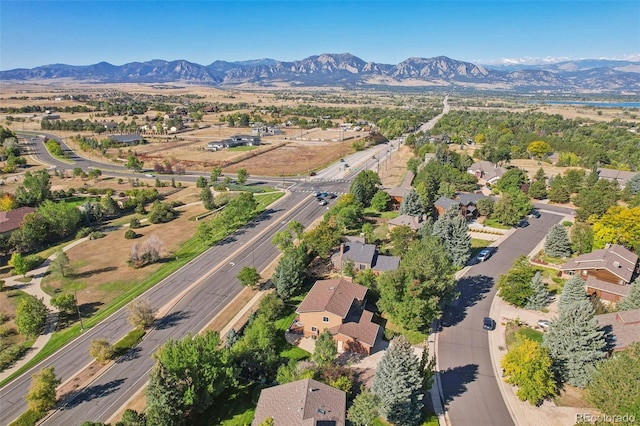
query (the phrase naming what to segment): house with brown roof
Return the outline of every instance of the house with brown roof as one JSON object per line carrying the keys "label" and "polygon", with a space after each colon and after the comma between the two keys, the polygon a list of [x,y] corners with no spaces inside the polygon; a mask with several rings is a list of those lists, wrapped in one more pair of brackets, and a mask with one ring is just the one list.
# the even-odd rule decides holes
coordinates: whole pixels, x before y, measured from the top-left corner
{"label": "house with brown roof", "polygon": [[480,199],[489,198],[483,194],[477,193],[458,193],[453,200],[442,195],[434,204],[434,208],[436,209],[438,216],[444,214],[452,206],[456,206],[460,210],[460,214],[468,220],[472,220],[478,217],[477,203]]}
{"label": "house with brown roof", "polygon": [[0,211],[0,235],[8,235],[14,230],[20,228],[24,219],[27,214],[32,213],[36,211],[36,209],[32,207],[21,207],[16,209],[8,211]]}
{"label": "house with brown roof", "polygon": [[345,351],[369,354],[378,337],[380,326],[373,322],[373,312],[366,310],[366,301],[367,287],[342,279],[318,280],[309,292],[296,311],[297,316],[292,329],[296,329],[306,337],[314,338],[328,328],[337,344],[337,348],[340,353]]}
{"label": "house with brown roof", "polygon": [[354,268],[356,270],[372,269],[376,273],[395,270],[399,267],[400,258],[395,256],[390,256],[380,255],[376,246],[372,244],[366,244],[363,239],[351,236],[349,241],[342,243],[338,252],[333,254],[331,258],[331,262],[336,270],[343,270],[345,262],[349,261],[353,262]]}
{"label": "house with brown roof", "polygon": [[640,340],[640,309],[634,309],[636,310],[622,311],[595,316],[600,326],[613,338],[608,341],[613,351],[620,351],[625,349],[633,343]]}
{"label": "house with brown roof", "polygon": [[586,289],[589,294],[596,294],[600,299],[605,301],[616,302],[628,294],[629,285],[640,271],[638,264],[638,256],[621,245],[613,244],[601,249],[570,259],[560,269],[565,278],[578,274],[586,283]]}
{"label": "house with brown roof", "polygon": [[251,426],[258,426],[268,419],[272,418],[274,426],[344,426],[346,422],[346,393],[342,391],[312,379],[305,379],[263,389],[260,394],[253,421]]}

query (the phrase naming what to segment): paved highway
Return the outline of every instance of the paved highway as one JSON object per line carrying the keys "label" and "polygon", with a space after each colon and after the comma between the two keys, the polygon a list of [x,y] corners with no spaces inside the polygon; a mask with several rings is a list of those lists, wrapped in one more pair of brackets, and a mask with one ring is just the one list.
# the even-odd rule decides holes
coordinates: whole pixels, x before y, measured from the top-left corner
{"label": "paved highway", "polygon": [[[497,246],[492,257],[485,262],[473,265],[457,283],[461,296],[445,309],[442,324],[443,328],[438,337],[438,360],[445,408],[453,426],[505,426],[514,424],[504,402],[497,383],[502,378],[496,377],[490,357],[488,333],[492,332],[483,329],[483,317],[489,316],[490,306],[496,292],[495,284],[500,274],[507,272],[517,257],[530,253],[545,236],[549,228],[560,221],[563,216],[546,211],[537,219],[529,219],[530,226],[519,229]],[[497,322],[501,318],[493,318]]]}

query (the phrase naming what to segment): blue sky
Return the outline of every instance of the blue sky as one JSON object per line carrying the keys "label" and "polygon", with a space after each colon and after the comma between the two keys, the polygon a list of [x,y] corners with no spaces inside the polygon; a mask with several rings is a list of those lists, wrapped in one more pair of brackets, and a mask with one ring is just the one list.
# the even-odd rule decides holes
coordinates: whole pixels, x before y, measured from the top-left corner
{"label": "blue sky", "polygon": [[587,1],[560,0],[552,1],[505,0],[501,1],[291,1],[137,1],[62,1],[0,0],[0,69],[27,68],[56,63],[87,65],[103,61],[118,65],[134,61],[183,59],[205,65],[217,60],[233,61],[263,58],[292,61],[323,53],[351,53],[366,61],[396,64],[410,57],[430,57],[444,55],[455,59],[479,63],[496,63],[506,59],[530,63],[547,59],[611,58],[640,60],[640,0]]}

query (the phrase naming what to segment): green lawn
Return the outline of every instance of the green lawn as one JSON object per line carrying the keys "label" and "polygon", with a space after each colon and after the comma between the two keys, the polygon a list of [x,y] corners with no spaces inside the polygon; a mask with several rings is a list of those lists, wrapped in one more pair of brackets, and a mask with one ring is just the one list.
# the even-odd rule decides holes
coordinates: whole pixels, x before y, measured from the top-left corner
{"label": "green lawn", "polygon": [[505,339],[507,347],[508,348],[515,343],[517,334],[534,341],[541,343],[543,339],[543,332],[534,329],[530,327],[519,327],[514,324],[508,324],[506,328]]}
{"label": "green lawn", "polygon": [[513,227],[503,225],[495,220],[496,219],[486,219],[484,223],[487,227],[491,227],[499,229],[503,229],[507,230],[512,228]]}
{"label": "green lawn", "polygon": [[394,333],[404,335],[411,344],[414,345],[422,343],[428,338],[428,334],[423,333],[415,331],[406,330],[399,326],[393,323],[388,319],[385,326],[385,329],[389,330]]}

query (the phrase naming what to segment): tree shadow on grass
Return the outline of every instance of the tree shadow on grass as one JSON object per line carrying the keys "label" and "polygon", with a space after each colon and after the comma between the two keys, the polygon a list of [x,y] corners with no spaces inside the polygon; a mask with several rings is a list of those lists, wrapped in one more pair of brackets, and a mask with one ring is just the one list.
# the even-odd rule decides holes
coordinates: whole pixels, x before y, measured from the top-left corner
{"label": "tree shadow on grass", "polygon": [[465,318],[467,308],[471,307],[484,298],[488,292],[492,289],[494,282],[492,277],[481,275],[474,275],[476,276],[465,277],[458,281],[457,288],[461,295],[454,301],[447,305],[444,311],[441,322],[443,327],[453,326],[459,323]]}
{"label": "tree shadow on grass", "polygon": [[167,329],[176,325],[181,321],[190,317],[190,313],[183,311],[177,311],[168,314],[161,318],[156,321],[155,326],[156,330],[162,330]]}
{"label": "tree shadow on grass", "polygon": [[478,364],[466,364],[468,365],[451,368],[440,372],[440,379],[442,386],[442,397],[445,404],[452,402],[456,397],[462,395],[467,389],[467,384],[475,381],[478,374]]}
{"label": "tree shadow on grass", "polygon": [[110,266],[108,267],[107,267],[96,269],[91,270],[78,273],[72,275],[74,279],[75,278],[81,279],[82,278],[88,278],[101,273],[114,271],[118,268],[116,267]]}
{"label": "tree shadow on grass", "polygon": [[91,386],[80,390],[71,392],[62,398],[63,404],[60,409],[73,408],[85,402],[104,397],[118,390],[120,385],[126,380],[124,379],[117,379],[104,384]]}
{"label": "tree shadow on grass", "polygon": [[92,302],[90,303],[86,303],[79,305],[79,309],[81,314],[83,318],[86,318],[91,316],[96,313],[103,304],[102,302]]}

